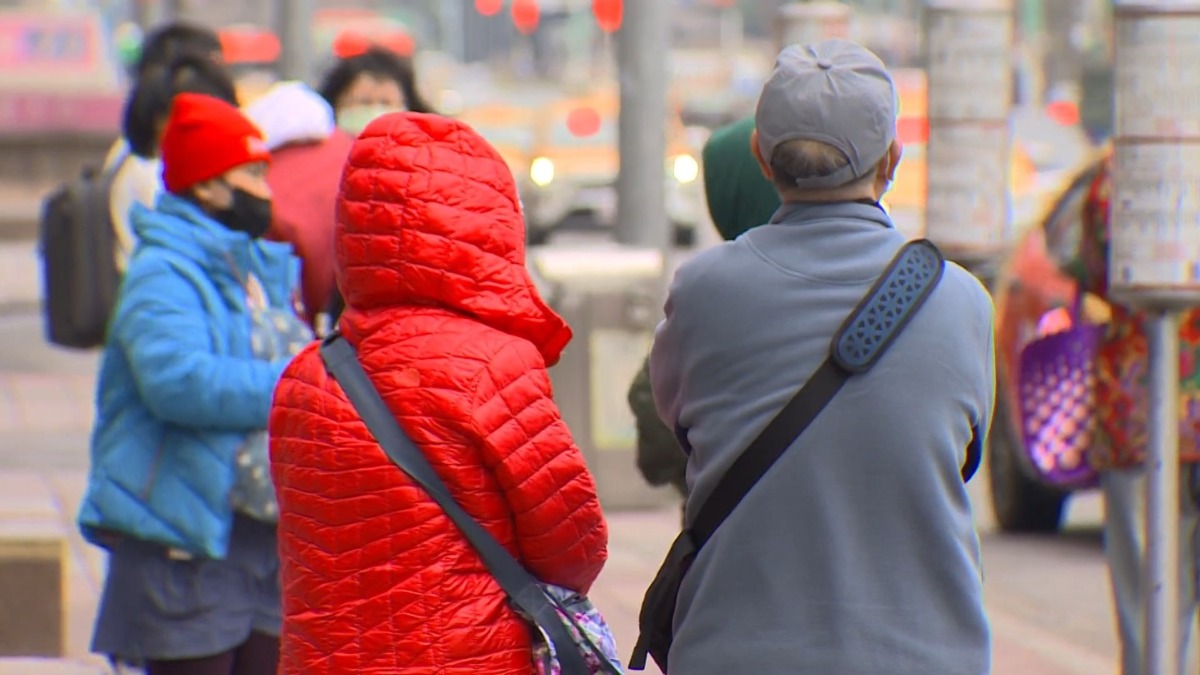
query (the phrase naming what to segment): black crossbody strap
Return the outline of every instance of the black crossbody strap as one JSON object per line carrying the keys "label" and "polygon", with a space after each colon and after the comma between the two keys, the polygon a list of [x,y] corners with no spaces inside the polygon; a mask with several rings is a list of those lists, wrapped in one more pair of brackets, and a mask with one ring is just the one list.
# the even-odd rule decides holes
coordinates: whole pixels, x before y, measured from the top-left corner
{"label": "black crossbody strap", "polygon": [[864,372],[876,363],[940,282],[944,271],[944,259],[936,247],[926,240],[917,240],[903,246],[833,339],[830,356],[821,364],[804,385],[733,463],[700,508],[688,531],[697,552],[702,547],[761,478],[816,418],[853,374]]}
{"label": "black crossbody strap", "polygon": [[320,352],[328,370],[338,382],[363,421],[387,456],[437,503],[475,549],[496,581],[517,607],[529,615],[550,638],[565,675],[585,674],[589,672],[585,662],[557,611],[538,581],[485,529],[457,503],[442,480],[420,450],[404,432],[359,362],[354,348],[336,331],[323,341]]}

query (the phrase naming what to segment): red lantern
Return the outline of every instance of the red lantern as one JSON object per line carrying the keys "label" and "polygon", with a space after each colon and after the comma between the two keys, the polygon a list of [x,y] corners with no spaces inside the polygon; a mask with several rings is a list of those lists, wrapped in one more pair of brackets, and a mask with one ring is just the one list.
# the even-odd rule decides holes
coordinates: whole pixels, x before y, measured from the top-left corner
{"label": "red lantern", "polygon": [[[602,31],[609,33],[615,33],[620,29],[623,19],[623,0],[593,0],[592,6],[594,15]],[[653,0],[641,0],[644,1],[655,1]]]}
{"label": "red lantern", "polygon": [[499,13],[503,7],[503,0],[475,0],[474,4],[477,12],[484,16],[493,16]]}
{"label": "red lantern", "polygon": [[537,0],[513,0],[511,9],[513,22],[517,29],[522,33],[528,35],[536,31],[540,20],[540,8]]}

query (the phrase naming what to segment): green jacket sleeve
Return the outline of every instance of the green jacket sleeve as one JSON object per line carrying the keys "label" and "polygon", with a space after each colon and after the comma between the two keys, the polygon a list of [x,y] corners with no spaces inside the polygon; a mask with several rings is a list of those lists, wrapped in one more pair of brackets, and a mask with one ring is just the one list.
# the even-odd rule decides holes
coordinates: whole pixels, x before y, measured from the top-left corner
{"label": "green jacket sleeve", "polygon": [[687,459],[670,428],[659,418],[652,393],[649,371],[649,356],[632,382],[628,395],[628,402],[636,420],[637,435],[636,459],[638,468],[647,482],[654,486],[673,485],[682,492],[686,491],[685,471]]}

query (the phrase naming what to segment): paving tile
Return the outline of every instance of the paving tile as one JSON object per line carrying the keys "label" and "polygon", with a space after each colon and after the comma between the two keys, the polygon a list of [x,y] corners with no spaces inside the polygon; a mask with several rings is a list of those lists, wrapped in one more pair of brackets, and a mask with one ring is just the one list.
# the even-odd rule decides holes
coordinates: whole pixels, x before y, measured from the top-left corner
{"label": "paving tile", "polygon": [[35,305],[41,298],[40,261],[36,252],[36,242],[25,240],[0,241],[0,306],[11,305]]}
{"label": "paving tile", "polygon": [[93,426],[95,377],[89,374],[0,373],[0,433],[88,431]]}
{"label": "paving tile", "polygon": [[[53,503],[57,518],[67,532],[70,549],[68,579],[68,661],[0,661],[0,675],[91,675],[104,672],[103,663],[87,655],[87,646],[104,566],[104,553],[82,541],[72,523],[87,479],[81,470],[39,475],[35,472],[0,472],[0,513],[23,503],[44,511],[38,504]],[[627,659],[637,636],[637,616],[643,594],[678,527],[678,509],[671,508],[652,512],[610,512],[610,561],[590,594],[613,628],[622,660]],[[1034,639],[1033,629],[1016,620],[997,615],[994,675],[1105,675],[1114,669],[1102,668],[1106,659],[1060,637]],[[653,675],[659,672],[651,665],[647,672]]]}
{"label": "paving tile", "polygon": [[85,660],[20,659],[6,659],[0,658],[0,675],[106,675],[108,671],[103,661],[91,659]]}

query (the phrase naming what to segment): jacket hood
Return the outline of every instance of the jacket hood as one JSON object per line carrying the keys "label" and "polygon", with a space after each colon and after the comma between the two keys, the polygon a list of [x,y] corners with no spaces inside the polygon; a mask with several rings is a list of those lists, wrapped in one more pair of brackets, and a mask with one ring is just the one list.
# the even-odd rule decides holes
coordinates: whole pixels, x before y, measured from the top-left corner
{"label": "jacket hood", "polygon": [[139,248],[153,246],[169,250],[190,260],[216,275],[241,275],[248,271],[259,277],[273,304],[280,306],[290,303],[292,292],[298,280],[299,264],[290,245],[251,239],[246,233],[230,230],[211,218],[199,207],[184,198],[168,193],[160,193],[154,211],[136,203],[131,210],[131,223],[137,238]]}
{"label": "jacket hood", "polygon": [[768,223],[775,212],[780,207],[781,201],[775,186],[764,176],[756,158],[751,151],[751,140],[755,127],[754,117],[747,118],[718,130],[710,138],[703,148],[704,179],[707,203],[711,217],[722,238],[732,240],[751,228]]}
{"label": "jacket hood", "polygon": [[398,306],[434,306],[466,314],[493,328],[530,341],[539,349],[548,366],[555,363],[572,336],[567,324],[541,299],[526,268],[524,223],[512,173],[495,149],[463,122],[435,115],[395,112],[371,122],[352,146],[341,184],[335,245],[338,264],[338,284],[349,310],[364,312]]}
{"label": "jacket hood", "polygon": [[336,128],[334,110],[320,95],[301,82],[282,82],[273,86],[263,95],[246,107],[245,113],[263,132],[267,148],[272,151],[289,144],[315,142],[323,140],[332,134]]}

